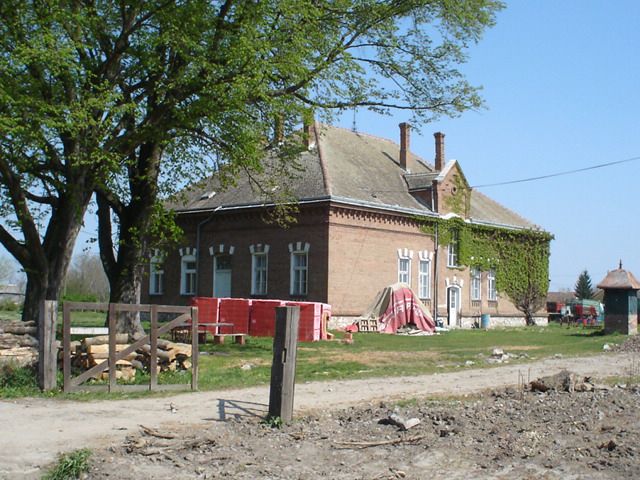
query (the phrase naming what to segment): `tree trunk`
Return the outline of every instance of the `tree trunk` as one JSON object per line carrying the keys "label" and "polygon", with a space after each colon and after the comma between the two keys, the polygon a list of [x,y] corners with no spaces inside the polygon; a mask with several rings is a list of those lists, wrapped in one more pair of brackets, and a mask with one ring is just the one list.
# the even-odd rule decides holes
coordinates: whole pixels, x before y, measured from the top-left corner
{"label": "tree trunk", "polygon": [[[157,198],[156,182],[161,154],[161,147],[156,142],[141,146],[134,168],[130,171],[129,187],[131,191],[131,201],[126,205],[114,202],[101,193],[97,194],[99,229],[99,240],[101,256],[110,285],[110,302],[136,304],[140,302],[142,278],[148,250],[148,237],[154,218],[154,208]],[[117,320],[117,333],[127,333],[133,335],[144,332],[137,314],[120,314]],[[111,215],[113,211],[119,220],[119,236],[117,245],[117,254],[113,254]]]}
{"label": "tree trunk", "polygon": [[30,265],[23,265],[27,273],[27,282],[22,319],[26,321],[33,320],[38,322],[40,306],[44,300],[59,300],[66,274],[71,261],[73,250],[81,225],[82,220],[91,196],[85,192],[75,197],[62,199],[52,215],[42,245],[29,246],[38,250],[37,254],[32,254]]}
{"label": "tree trunk", "polygon": [[[110,283],[111,287],[110,298],[110,303],[139,304],[141,291],[140,285],[140,275],[136,274],[135,270],[141,270],[137,267],[132,270],[128,269],[121,271]],[[116,322],[116,329],[117,333],[125,333],[133,336],[145,333],[142,326],[139,313],[131,312],[123,312],[118,314]]]}
{"label": "tree trunk", "polygon": [[47,285],[47,275],[39,273],[27,273],[27,280],[24,304],[22,314],[22,321],[35,321],[37,325],[39,318],[39,310],[42,303],[46,299]]}

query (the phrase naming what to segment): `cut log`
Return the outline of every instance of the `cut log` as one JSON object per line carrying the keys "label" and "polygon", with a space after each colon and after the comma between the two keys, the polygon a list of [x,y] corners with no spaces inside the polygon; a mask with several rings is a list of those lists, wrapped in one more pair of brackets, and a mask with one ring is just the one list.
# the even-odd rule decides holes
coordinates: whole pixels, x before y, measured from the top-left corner
{"label": "cut log", "polygon": [[174,356],[181,355],[188,356],[188,357],[192,356],[192,346],[187,344],[181,343],[173,343],[171,349],[174,352]]}
{"label": "cut log", "polygon": [[37,363],[38,357],[38,352],[37,348],[31,347],[14,347],[12,348],[0,350],[0,365],[7,363],[12,363],[21,366],[29,366]]}
{"label": "cut log", "polygon": [[130,359],[131,366],[137,369],[142,370],[144,369],[144,367],[143,363],[138,360],[135,359],[131,360]]}
{"label": "cut log", "polygon": [[[86,348],[87,353],[92,354],[100,354],[109,352],[109,344],[100,344],[98,345],[87,345]],[[129,346],[128,344],[116,344],[116,352],[120,352]]]}
{"label": "cut log", "polygon": [[2,328],[5,333],[10,333],[18,335],[37,335],[37,327],[33,326],[26,326],[22,325],[10,324],[11,325],[6,325]]}
{"label": "cut log", "polygon": [[[87,355],[92,365],[96,364],[100,360],[104,360],[109,358],[109,354],[106,352],[102,353],[91,353]],[[134,351],[123,358],[123,360],[128,361],[134,360],[137,358],[137,354]]]}
{"label": "cut log", "polygon": [[10,348],[18,346],[27,347],[37,347],[38,343],[37,339],[30,335],[22,335],[6,332],[8,333],[0,333],[0,348]]}
{"label": "cut log", "polygon": [[[109,345],[109,335],[100,335],[93,337],[87,337],[82,340],[84,345],[88,346]],[[116,345],[129,344],[129,338],[128,334],[116,334]]]}
{"label": "cut log", "polygon": [[[168,352],[158,349],[157,353],[157,357],[159,362],[162,361],[166,363],[170,362],[172,360],[171,356]],[[149,344],[148,344],[141,346],[138,350],[149,356],[150,356],[151,348]]]}
{"label": "cut log", "polygon": [[32,347],[14,347],[12,348],[4,349],[0,350],[0,356],[6,356],[8,357],[13,356],[30,355],[37,351]]}

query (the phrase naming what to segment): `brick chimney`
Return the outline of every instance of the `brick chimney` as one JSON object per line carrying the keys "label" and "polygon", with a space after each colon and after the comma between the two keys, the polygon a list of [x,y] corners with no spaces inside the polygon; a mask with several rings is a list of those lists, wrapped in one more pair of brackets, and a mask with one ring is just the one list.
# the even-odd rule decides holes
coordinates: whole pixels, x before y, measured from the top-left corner
{"label": "brick chimney", "polygon": [[410,147],[410,134],[411,124],[404,122],[399,124],[400,132],[400,146],[399,163],[401,167],[405,170],[407,170],[408,160],[408,154]]}
{"label": "brick chimney", "polygon": [[440,132],[434,133],[435,141],[435,171],[441,171],[445,162],[445,151],[444,140],[445,134]]}
{"label": "brick chimney", "polygon": [[312,123],[305,120],[303,124],[303,143],[306,148],[309,149],[312,143],[312,137],[313,133],[312,128]]}

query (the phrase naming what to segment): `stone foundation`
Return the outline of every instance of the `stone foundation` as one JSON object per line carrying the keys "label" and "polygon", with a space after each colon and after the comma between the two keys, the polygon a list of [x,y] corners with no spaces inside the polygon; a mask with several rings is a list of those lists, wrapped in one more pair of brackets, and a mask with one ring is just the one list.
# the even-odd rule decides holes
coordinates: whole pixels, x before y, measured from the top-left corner
{"label": "stone foundation", "polygon": [[[489,328],[500,327],[516,327],[527,326],[523,316],[491,316]],[[328,325],[330,329],[341,329],[355,322],[360,317],[350,316],[337,316],[331,318]],[[463,316],[461,319],[461,326],[457,326],[449,327],[446,325],[447,317],[439,317],[443,325],[449,328],[470,328],[479,327],[481,318],[477,316]],[[544,316],[533,317],[537,326],[544,326],[548,325],[548,318]]]}

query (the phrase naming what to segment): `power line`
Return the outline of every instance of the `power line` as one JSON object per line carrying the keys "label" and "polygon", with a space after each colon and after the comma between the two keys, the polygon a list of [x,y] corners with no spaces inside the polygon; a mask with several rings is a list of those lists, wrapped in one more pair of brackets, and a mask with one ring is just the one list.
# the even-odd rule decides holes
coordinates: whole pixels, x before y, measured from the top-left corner
{"label": "power line", "polygon": [[550,174],[522,179],[501,182],[495,183],[471,186],[471,188],[482,188],[505,185],[528,182],[533,181],[550,178],[568,175],[585,171],[597,169],[619,164],[640,160],[640,156],[637,156],[621,160],[599,164],[587,167]]}

